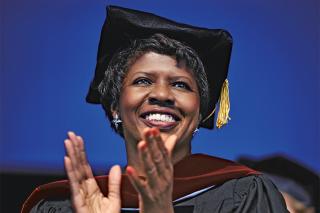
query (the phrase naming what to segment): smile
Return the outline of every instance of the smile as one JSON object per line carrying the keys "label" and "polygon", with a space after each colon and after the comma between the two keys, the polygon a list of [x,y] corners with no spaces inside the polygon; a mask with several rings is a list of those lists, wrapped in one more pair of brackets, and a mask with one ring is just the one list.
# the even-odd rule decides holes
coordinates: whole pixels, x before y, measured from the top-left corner
{"label": "smile", "polygon": [[147,112],[149,113],[144,113],[141,115],[141,119],[142,117],[144,123],[149,127],[156,127],[160,129],[161,130],[169,130],[175,127],[180,119],[179,117],[173,114],[165,112]]}
{"label": "smile", "polygon": [[164,114],[157,113],[155,114],[150,114],[145,117],[146,120],[153,121],[171,122],[175,122],[175,120],[172,115]]}

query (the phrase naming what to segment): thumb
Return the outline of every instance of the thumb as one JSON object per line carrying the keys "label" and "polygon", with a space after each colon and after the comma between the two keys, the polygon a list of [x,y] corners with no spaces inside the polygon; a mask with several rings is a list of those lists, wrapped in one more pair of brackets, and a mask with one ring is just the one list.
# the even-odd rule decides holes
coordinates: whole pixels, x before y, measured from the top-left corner
{"label": "thumb", "polygon": [[112,203],[112,201],[116,201],[120,202],[120,192],[121,174],[121,170],[119,165],[116,165],[112,167],[109,173],[108,188],[109,186],[108,200],[109,198]]}

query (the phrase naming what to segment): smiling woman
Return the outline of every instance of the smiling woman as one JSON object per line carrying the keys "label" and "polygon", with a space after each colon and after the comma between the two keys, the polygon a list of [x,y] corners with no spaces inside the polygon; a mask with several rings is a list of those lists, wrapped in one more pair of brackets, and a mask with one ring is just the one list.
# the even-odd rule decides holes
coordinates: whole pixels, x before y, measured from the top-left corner
{"label": "smiling woman", "polygon": [[169,56],[159,54],[151,52],[142,56],[131,66],[123,83],[122,92],[120,98],[120,105],[119,114],[123,121],[123,134],[126,139],[126,145],[129,161],[136,152],[137,143],[142,139],[143,132],[146,127],[156,127],[160,130],[162,139],[165,141],[170,135],[174,134],[179,138],[179,142],[174,150],[173,162],[177,162],[190,153],[190,143],[193,132],[199,124],[200,111],[198,90],[197,85],[191,73],[184,69],[178,67],[176,60]]}
{"label": "smiling woman", "polygon": [[[188,48],[177,41],[166,37],[160,34],[157,34],[147,39],[135,40],[131,46],[115,55],[105,74],[104,79],[99,86],[102,97],[102,102],[105,110],[110,120],[113,128],[125,138],[127,152],[128,162],[135,158],[137,143],[142,139],[143,131],[146,127],[157,127],[162,133],[162,139],[166,140],[169,135],[175,134],[179,139],[179,144],[176,145],[173,162],[177,162],[190,153],[190,143],[194,130],[199,126],[201,113],[205,113],[208,100],[208,86],[206,77],[203,66],[199,58],[192,49]],[[117,116],[123,120],[122,125],[116,128],[112,119]],[[113,82],[112,78],[120,73],[123,73],[118,82]],[[119,67],[119,61],[125,61],[123,67]],[[116,85],[122,85],[122,88],[112,90]],[[111,101],[108,97],[112,97]],[[203,100],[201,104],[199,100]],[[203,82],[202,84],[196,82]]]}
{"label": "smiling woman", "polygon": [[54,182],[41,186],[34,191],[24,204],[22,212],[107,212],[114,213],[132,211],[159,213],[182,212],[286,212],[284,200],[273,184],[258,172],[230,161],[200,154],[191,156],[191,142],[195,131],[200,127],[213,128],[215,105],[220,100],[217,124],[218,128],[227,123],[229,110],[228,85],[226,79],[232,44],[231,36],[225,30],[212,30],[181,24],[147,13],[116,7],[108,7],[108,16],[102,31],[95,76],[86,101],[93,103],[101,103],[112,126],[125,140],[128,164],[122,176],[119,166],[112,167],[108,176],[94,177],[86,158],[83,139],[70,131],[65,142],[66,151],[65,166],[69,181]]}

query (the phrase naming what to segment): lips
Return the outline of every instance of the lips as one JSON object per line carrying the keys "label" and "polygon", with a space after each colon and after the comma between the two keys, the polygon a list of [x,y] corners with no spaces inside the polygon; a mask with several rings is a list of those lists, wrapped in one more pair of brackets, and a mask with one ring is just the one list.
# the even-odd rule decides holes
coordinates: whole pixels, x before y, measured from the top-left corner
{"label": "lips", "polygon": [[149,127],[156,127],[160,129],[161,130],[169,130],[173,128],[178,124],[181,119],[176,113],[166,110],[154,110],[152,111],[148,111],[141,114],[142,121]]}

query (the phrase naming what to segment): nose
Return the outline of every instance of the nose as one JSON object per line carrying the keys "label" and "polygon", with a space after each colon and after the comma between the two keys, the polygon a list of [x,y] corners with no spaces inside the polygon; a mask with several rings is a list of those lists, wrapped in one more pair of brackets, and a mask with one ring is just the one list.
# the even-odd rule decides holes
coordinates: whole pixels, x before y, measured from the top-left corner
{"label": "nose", "polygon": [[153,88],[149,95],[148,102],[149,100],[149,104],[162,106],[165,107],[170,107],[174,106],[174,96],[172,93],[170,85],[159,84],[154,87]]}

